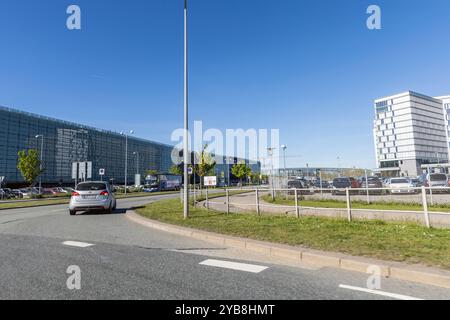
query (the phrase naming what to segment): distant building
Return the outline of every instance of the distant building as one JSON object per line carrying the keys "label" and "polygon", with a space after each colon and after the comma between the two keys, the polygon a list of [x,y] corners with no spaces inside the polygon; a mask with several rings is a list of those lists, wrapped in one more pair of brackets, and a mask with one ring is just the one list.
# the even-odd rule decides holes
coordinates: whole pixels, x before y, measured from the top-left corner
{"label": "distant building", "polygon": [[435,98],[441,100],[443,105],[444,111],[445,122],[447,129],[447,133],[449,149],[449,160],[450,158],[450,95],[447,96],[445,96],[437,97]]}
{"label": "distant building", "polygon": [[374,106],[375,116],[373,132],[374,136],[377,171],[384,176],[416,176],[423,173],[423,165],[449,162],[449,146],[448,123],[444,116],[443,100],[410,91],[402,93],[375,100]]}

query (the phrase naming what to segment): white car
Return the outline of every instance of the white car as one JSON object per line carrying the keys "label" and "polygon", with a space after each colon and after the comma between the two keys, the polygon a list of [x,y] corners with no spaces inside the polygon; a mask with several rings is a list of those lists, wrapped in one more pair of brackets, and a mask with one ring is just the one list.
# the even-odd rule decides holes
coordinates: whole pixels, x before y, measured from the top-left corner
{"label": "white car", "polygon": [[389,193],[393,194],[395,193],[399,194],[400,193],[405,193],[407,194],[412,193],[416,193],[416,189],[412,189],[415,187],[413,183],[407,178],[391,178],[387,184],[389,188]]}
{"label": "white car", "polygon": [[89,211],[100,210],[109,213],[113,213],[116,208],[116,200],[114,196],[113,192],[108,182],[83,182],[78,184],[76,188],[72,193],[71,199],[69,205],[69,209],[70,215],[75,215],[77,211]]}

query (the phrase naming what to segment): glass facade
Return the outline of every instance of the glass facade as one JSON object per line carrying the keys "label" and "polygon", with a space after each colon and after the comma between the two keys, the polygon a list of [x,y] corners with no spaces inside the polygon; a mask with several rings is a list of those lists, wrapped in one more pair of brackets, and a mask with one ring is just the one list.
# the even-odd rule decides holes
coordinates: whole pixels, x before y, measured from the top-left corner
{"label": "glass facade", "polygon": [[[5,176],[5,183],[9,184],[22,183],[23,179],[20,172],[17,168],[18,150],[37,149],[40,153],[41,145],[41,137],[36,138],[37,134],[43,136],[43,166],[45,171],[42,177],[42,183],[61,183],[66,184],[73,183],[72,174],[72,162],[92,161],[92,180],[100,180],[99,168],[105,169],[104,180],[114,179],[114,183],[124,183],[125,165],[125,137],[115,132],[93,128],[77,124],[32,114],[8,108],[0,107],[0,176]],[[147,169],[154,169],[164,173],[168,172],[172,164],[171,158],[172,146],[128,136],[128,184],[133,184],[135,175],[139,167],[139,172],[143,178]],[[139,166],[137,164],[139,158]]]}

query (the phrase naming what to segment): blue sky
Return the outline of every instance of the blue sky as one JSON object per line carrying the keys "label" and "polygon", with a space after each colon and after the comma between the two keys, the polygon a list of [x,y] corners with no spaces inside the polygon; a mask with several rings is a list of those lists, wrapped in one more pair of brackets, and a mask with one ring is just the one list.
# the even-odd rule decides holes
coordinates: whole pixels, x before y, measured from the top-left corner
{"label": "blue sky", "polygon": [[[287,166],[337,166],[337,156],[343,166],[374,167],[374,150],[372,134],[373,99],[407,90],[412,90],[431,95],[450,94],[450,2],[446,0],[419,1],[403,0],[341,0],[190,0],[190,120],[203,120],[205,128],[280,128],[281,142],[288,145]],[[116,131],[134,129],[139,137],[170,143],[170,133],[182,125],[182,108],[183,0],[136,0],[122,1],[86,0],[0,0],[0,104],[32,112]],[[66,8],[71,4],[80,5],[82,12],[82,31],[66,30]],[[366,28],[366,9],[371,4],[378,4],[382,11],[382,30],[372,31]]]}

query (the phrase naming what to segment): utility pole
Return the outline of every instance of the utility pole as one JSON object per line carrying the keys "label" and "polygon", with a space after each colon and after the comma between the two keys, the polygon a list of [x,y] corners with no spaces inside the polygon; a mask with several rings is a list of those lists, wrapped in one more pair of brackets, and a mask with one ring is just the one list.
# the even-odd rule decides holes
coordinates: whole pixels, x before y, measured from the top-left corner
{"label": "utility pole", "polygon": [[42,174],[42,170],[43,154],[44,136],[45,135],[35,135],[36,139],[41,138],[40,156],[40,172],[41,170],[39,177],[39,195],[43,194],[42,193],[42,177],[41,179]]}
{"label": "utility pole", "polygon": [[[119,133],[124,136],[125,136],[125,189],[124,191],[126,195],[127,193],[127,184],[128,166],[128,134],[123,132]],[[129,134],[134,134],[134,131],[130,129]]]}
{"label": "utility pole", "polygon": [[189,180],[188,169],[189,159],[190,155],[188,149],[189,146],[188,141],[188,132],[189,128],[188,123],[188,68],[187,64],[188,60],[188,36],[187,27],[188,11],[187,0],[185,0],[184,3],[184,146],[183,150],[184,164],[184,209],[183,211],[185,220],[189,217]]}

